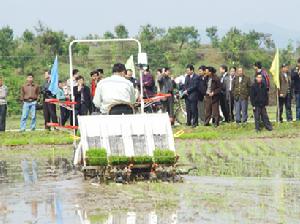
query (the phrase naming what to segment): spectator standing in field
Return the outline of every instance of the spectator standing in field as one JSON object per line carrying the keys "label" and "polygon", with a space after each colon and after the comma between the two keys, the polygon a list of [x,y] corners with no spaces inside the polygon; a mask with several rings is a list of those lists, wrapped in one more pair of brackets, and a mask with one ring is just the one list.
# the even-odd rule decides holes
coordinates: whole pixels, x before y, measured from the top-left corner
{"label": "spectator standing in field", "polygon": [[98,78],[99,74],[96,70],[94,72],[93,70],[90,74],[91,78],[91,96],[94,97],[96,88],[98,82],[99,76]]}
{"label": "spectator standing in field", "polygon": [[6,125],[6,120],[7,108],[7,104],[8,88],[4,85],[4,81],[3,77],[0,76],[0,132],[1,132],[5,131]]}
{"label": "spectator standing in field", "polygon": [[194,127],[198,126],[198,111],[199,91],[199,76],[195,74],[193,65],[189,64],[186,68],[186,73],[187,75],[185,79],[184,91],[183,94],[185,98],[186,107],[187,115],[187,126],[191,126]]}
{"label": "spectator standing in field", "polygon": [[134,77],[133,76],[133,71],[131,69],[127,69],[126,73],[125,78],[131,82],[133,85],[135,89],[138,85],[138,82],[136,78]]}
{"label": "spectator standing in field", "polygon": [[246,123],[248,118],[248,101],[250,93],[251,85],[251,81],[249,77],[245,76],[243,69],[244,68],[238,68],[237,73],[237,75],[233,83],[233,93],[234,99],[235,115],[236,123],[238,124],[242,122],[242,123]]}
{"label": "spectator standing in field", "polygon": [[211,119],[212,117],[213,122],[213,124],[216,128],[219,124],[219,106],[220,94],[222,87],[222,83],[221,85],[220,80],[217,76],[216,73],[216,69],[212,67],[208,67],[206,68],[207,80],[207,87],[205,99],[205,126],[208,126]]}
{"label": "spectator standing in field", "polygon": [[[64,83],[61,81],[58,82],[58,88],[59,86],[58,91],[56,97],[59,101],[66,101],[67,99],[67,95],[65,94],[64,87]],[[69,118],[69,114],[70,114],[68,109],[66,107],[60,106],[60,124],[63,126],[65,126],[65,124],[68,118]]]}
{"label": "spectator standing in field", "polygon": [[36,106],[39,95],[39,86],[34,83],[33,80],[33,75],[34,74],[30,73],[27,76],[26,80],[26,84],[24,84],[21,88],[21,94],[20,99],[23,103],[22,115],[21,118],[20,131],[22,132],[26,130],[26,123],[30,112],[31,114],[31,123],[30,127],[31,131],[34,131],[36,127]]}
{"label": "spectator standing in field", "polygon": [[291,73],[292,89],[294,90],[296,105],[296,120],[299,121],[300,119],[300,57],[297,61],[297,65],[294,69],[293,68]]}
{"label": "spectator standing in field", "polygon": [[206,94],[206,88],[207,90],[206,81],[206,77],[205,73],[206,69],[206,66],[202,65],[203,66],[200,66],[198,70],[199,78],[199,94],[198,109],[198,119],[200,119],[200,123],[204,124],[205,120],[205,105],[204,98]]}
{"label": "spectator standing in field", "polygon": [[180,96],[182,95],[182,91],[184,90],[185,79],[186,79],[187,74],[182,74],[184,75],[180,75],[174,79],[174,81],[176,85],[178,90],[179,90],[179,94]]}
{"label": "spectator standing in field", "polygon": [[[91,79],[91,96],[92,100],[94,98],[97,85],[99,78],[99,72],[96,70],[95,70],[90,73]],[[92,112],[96,112],[96,108],[94,104],[92,102]]]}
{"label": "spectator standing in field", "polygon": [[237,69],[236,67],[231,67],[229,73],[230,80],[229,93],[230,91],[229,98],[229,108],[230,112],[229,110],[230,121],[234,121],[235,120],[234,117],[234,102],[233,87],[236,75]]}
{"label": "spectator standing in field", "polygon": [[163,69],[159,68],[158,70],[157,68],[156,76],[156,80],[157,92],[161,92],[161,85],[158,80],[163,74]]}
{"label": "spectator standing in field", "polygon": [[[143,90],[140,91],[143,91],[143,97],[146,98],[150,98],[154,96],[155,94],[155,82],[153,77],[151,73],[150,72],[149,66],[147,66],[147,68],[143,70],[142,80],[143,86]],[[139,84],[140,86],[140,81]]]}
{"label": "spectator standing in field", "polygon": [[157,77],[158,83],[160,87],[160,92],[166,94],[171,94],[171,96],[162,101],[163,108],[163,112],[168,112],[170,118],[174,118],[174,97],[173,93],[175,85],[175,82],[172,80],[171,75],[171,69],[167,67],[165,68],[164,69],[164,73]]}
{"label": "spectator standing in field", "polygon": [[255,62],[254,67],[255,73],[255,77],[260,74],[261,76],[262,74],[262,81],[265,86],[266,86],[267,90],[268,91],[269,91],[270,85],[270,78],[265,68],[262,67],[262,63],[260,61],[256,61],[258,62]]}
{"label": "spectator standing in field", "polygon": [[283,116],[282,118],[283,110],[283,106],[285,106],[286,116],[287,121],[291,121],[293,120],[292,116],[291,103],[292,99],[291,88],[291,77],[289,73],[289,69],[287,64],[283,64],[281,67],[280,80],[279,99],[279,118],[280,122],[283,122]]}
{"label": "spectator standing in field", "polygon": [[73,87],[77,86],[77,79],[79,75],[79,70],[77,69],[73,69],[72,73],[73,77],[72,75],[72,80],[68,79],[67,81],[67,85],[70,89],[70,93],[71,91],[71,82],[73,83]]}
{"label": "spectator standing in field", "polygon": [[256,82],[252,85],[251,89],[250,94],[251,103],[253,107],[255,122],[255,129],[258,133],[260,130],[260,121],[262,121],[264,125],[267,130],[272,131],[272,124],[270,123],[266,108],[268,104],[268,90],[266,85],[263,81],[263,78],[261,74],[256,75]]}
{"label": "spectator standing in field", "polygon": [[230,91],[231,81],[230,76],[228,73],[228,67],[225,65],[221,65],[219,71],[220,69],[220,80],[222,87],[222,89],[220,95],[220,103],[221,109],[226,123],[230,121],[230,117],[229,113],[230,111],[229,107],[230,101],[229,103],[230,95]]}
{"label": "spectator standing in field", "polygon": [[43,85],[42,86],[41,90],[43,97],[43,108],[44,122],[44,126],[46,130],[50,130],[51,128],[46,124],[50,122],[50,121],[54,123],[58,123],[56,111],[56,105],[54,104],[44,102],[47,100],[45,99],[52,99],[57,97],[53,95],[52,94],[50,90],[49,92],[49,88],[51,81],[51,73],[50,75],[49,71],[45,71],[44,74],[45,81]]}
{"label": "spectator standing in field", "polygon": [[83,76],[78,76],[77,79],[77,83],[78,85],[74,87],[73,91],[76,103],[75,108],[76,125],[78,124],[77,121],[77,116],[80,115],[86,115],[89,113],[91,113],[92,105],[92,101],[89,87],[85,85],[84,78]]}
{"label": "spectator standing in field", "polygon": [[[68,79],[67,82],[67,86],[69,95],[71,96],[70,100],[75,100],[72,97],[71,92],[72,94],[71,83],[73,83],[73,91],[75,86],[76,88],[77,84],[78,86],[77,79],[79,75],[79,70],[77,69],[73,69],[72,74],[72,80]],[[73,125],[73,110],[69,112],[70,120],[70,124]],[[74,94],[73,92],[73,96],[74,98]]]}
{"label": "spectator standing in field", "polygon": [[96,71],[98,72],[98,78],[97,82],[101,81],[103,79],[104,75],[104,70],[100,68],[99,67]]}

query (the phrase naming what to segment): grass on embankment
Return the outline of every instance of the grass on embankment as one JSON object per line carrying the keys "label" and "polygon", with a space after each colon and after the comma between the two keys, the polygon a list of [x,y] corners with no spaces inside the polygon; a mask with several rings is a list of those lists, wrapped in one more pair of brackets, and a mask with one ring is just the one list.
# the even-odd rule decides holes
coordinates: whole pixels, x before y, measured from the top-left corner
{"label": "grass on embankment", "polygon": [[55,145],[70,144],[74,141],[70,133],[66,132],[58,131],[50,131],[52,132],[46,131],[28,131],[26,132],[9,132],[1,133],[0,136],[0,147],[3,146],[8,146],[29,145]]}
{"label": "grass on embankment", "polygon": [[72,146],[57,146],[53,147],[44,145],[38,145],[34,146],[26,147],[19,148],[21,147],[13,148],[10,150],[2,150],[1,153],[1,160],[13,161],[17,161],[21,159],[38,159],[39,161],[45,159],[49,159],[64,158],[71,159],[73,155],[74,152]]}
{"label": "grass on embankment", "polygon": [[274,130],[270,132],[263,128],[261,132],[256,133],[254,129],[254,123],[250,123],[243,125],[238,125],[234,123],[228,124],[223,124],[216,128],[210,126],[208,127],[200,126],[196,128],[188,128],[184,126],[177,127],[174,129],[174,133],[180,130],[184,130],[184,134],[178,137],[178,139],[196,139],[209,140],[242,139],[247,139],[251,138],[255,139],[260,138],[291,138],[300,136],[300,122],[288,122],[284,123],[273,123]]}
{"label": "grass on embankment", "polygon": [[[249,123],[245,125],[238,125],[234,123],[230,124],[223,124],[216,128],[210,126],[210,127],[199,126],[199,127],[193,129],[185,126],[176,127],[173,131],[175,133],[183,129],[184,133],[175,139],[184,140],[192,139],[209,140],[216,140],[249,139],[278,138],[294,138],[300,136],[300,122],[291,122],[289,123],[284,123],[280,124],[276,123],[273,123],[274,130],[271,132],[267,131],[264,129],[259,133],[255,132],[253,123]],[[52,145],[71,144],[73,141],[72,135],[68,132],[60,131],[38,131],[32,132],[28,131],[26,132],[10,132],[0,133],[0,146],[34,145]]]}

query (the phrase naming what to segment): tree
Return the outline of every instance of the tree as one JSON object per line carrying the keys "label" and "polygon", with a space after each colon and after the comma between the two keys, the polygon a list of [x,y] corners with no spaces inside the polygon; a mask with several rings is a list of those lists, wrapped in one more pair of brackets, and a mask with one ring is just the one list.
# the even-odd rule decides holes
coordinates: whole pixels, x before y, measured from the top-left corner
{"label": "tree", "polygon": [[254,31],[256,30],[252,30],[248,32],[250,33],[245,34],[245,35],[247,42],[248,48],[253,49],[263,48],[270,49],[274,49],[275,45],[274,42],[271,37],[271,34],[267,34],[260,32]]}
{"label": "tree", "polygon": [[23,32],[22,37],[23,41],[29,43],[33,42],[35,37],[34,33],[30,31],[27,29]]}
{"label": "tree", "polygon": [[246,44],[245,39],[241,31],[235,27],[233,27],[227,32],[220,43],[220,48],[222,52],[224,52],[225,59],[229,61],[230,61],[230,63],[234,64],[240,61],[241,55],[241,54],[245,49],[246,51]]}
{"label": "tree", "polygon": [[11,54],[14,50],[16,45],[14,41],[13,30],[8,26],[1,28],[0,31],[0,55],[3,56],[10,56]]}
{"label": "tree", "polygon": [[161,28],[150,26],[152,25],[148,24],[144,26],[142,26],[140,27],[139,36],[139,40],[143,42],[147,42],[160,39],[165,35],[165,30]]}
{"label": "tree", "polygon": [[214,26],[206,28],[206,31],[207,35],[209,38],[211,42],[213,48],[217,48],[219,45],[219,38],[217,34],[218,30],[216,26]]}
{"label": "tree", "polygon": [[167,35],[167,39],[175,43],[179,43],[179,49],[181,50],[186,43],[193,43],[191,42],[198,43],[199,41],[199,35],[198,31],[195,27],[191,26],[192,27],[188,27],[176,26],[178,27],[169,28],[168,31]]}
{"label": "tree", "polygon": [[68,36],[61,31],[57,32],[47,29],[47,30],[40,34],[38,37],[39,42],[41,46],[44,50],[48,50],[52,55],[57,55],[55,54],[61,55],[66,54],[68,51],[68,44],[66,40],[68,39]]}
{"label": "tree", "polygon": [[106,39],[114,39],[115,37],[113,33],[109,31],[107,31],[103,34],[103,38]]}
{"label": "tree", "polygon": [[23,43],[19,43],[19,45],[17,49],[16,50],[15,55],[17,56],[15,60],[15,66],[16,66],[21,69],[21,73],[24,74],[26,65],[31,61],[32,61],[36,54],[35,50],[32,44],[25,42]]}
{"label": "tree", "polygon": [[120,24],[120,25],[115,26],[114,30],[117,38],[128,38],[128,31],[124,25]]}
{"label": "tree", "polygon": [[224,36],[219,43],[219,47],[224,54],[225,60],[232,64],[240,64],[247,67],[251,67],[255,61],[262,61],[263,64],[269,64],[270,60],[270,56],[268,51],[266,51],[267,45],[269,49],[272,45],[272,41],[270,37],[268,37],[268,44],[266,44],[266,40],[267,34],[257,32],[253,30],[248,33],[244,33],[240,30],[233,26]]}
{"label": "tree", "polygon": [[43,33],[47,31],[49,29],[43,22],[39,20],[37,25],[35,26],[34,27],[34,28],[38,35]]}
{"label": "tree", "polygon": [[287,45],[286,48],[280,50],[280,63],[282,63],[289,64],[294,63],[294,50],[293,41],[291,40],[289,40]]}
{"label": "tree", "polygon": [[84,38],[90,40],[97,39],[101,39],[101,37],[97,34],[90,34]]}

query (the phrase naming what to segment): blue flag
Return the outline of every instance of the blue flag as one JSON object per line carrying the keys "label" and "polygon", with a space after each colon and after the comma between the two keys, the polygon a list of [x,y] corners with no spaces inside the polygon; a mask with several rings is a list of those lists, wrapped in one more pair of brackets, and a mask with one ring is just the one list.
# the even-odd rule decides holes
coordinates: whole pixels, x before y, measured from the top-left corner
{"label": "blue flag", "polygon": [[56,95],[58,91],[58,83],[59,79],[58,68],[58,57],[56,56],[52,67],[51,70],[51,80],[50,85],[48,89],[53,95]]}

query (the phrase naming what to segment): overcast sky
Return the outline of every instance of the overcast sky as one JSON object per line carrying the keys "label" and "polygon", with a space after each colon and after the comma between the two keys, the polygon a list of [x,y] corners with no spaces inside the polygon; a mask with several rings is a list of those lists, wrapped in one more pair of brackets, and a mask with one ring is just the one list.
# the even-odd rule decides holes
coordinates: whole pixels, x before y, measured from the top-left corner
{"label": "overcast sky", "polygon": [[287,43],[288,39],[300,40],[300,27],[299,23],[300,9],[300,0],[287,0],[283,1],[269,0],[188,0],[181,1],[173,0],[104,0],[2,0],[0,7],[0,26],[10,25],[15,31],[16,35],[19,35],[27,28],[33,29],[39,19],[54,30],[62,30],[79,38],[86,36],[91,33],[101,35],[108,30],[113,30],[114,26],[121,23],[127,27],[131,36],[136,35],[140,26],[149,23],[153,25],[166,28],[170,26],[185,25],[198,27],[203,40],[205,40],[205,28],[209,26],[216,25],[222,33],[232,26],[236,26],[246,31],[252,28],[257,28],[258,31],[262,31],[273,34],[274,38],[279,45]]}

